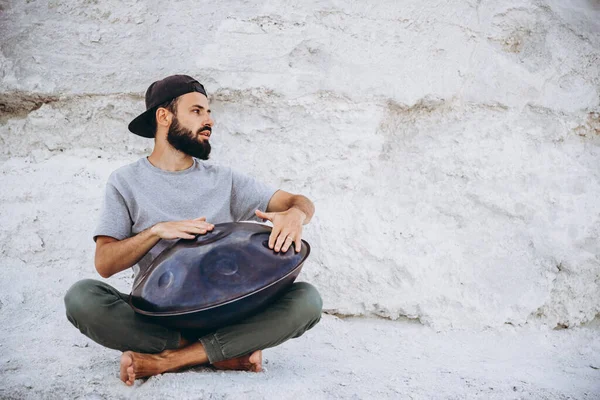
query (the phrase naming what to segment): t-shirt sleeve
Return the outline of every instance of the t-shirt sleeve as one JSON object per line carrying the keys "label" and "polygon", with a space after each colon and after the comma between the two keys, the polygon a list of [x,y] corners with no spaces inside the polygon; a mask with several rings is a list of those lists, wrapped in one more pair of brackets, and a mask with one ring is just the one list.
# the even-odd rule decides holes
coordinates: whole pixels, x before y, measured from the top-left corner
{"label": "t-shirt sleeve", "polygon": [[95,242],[98,236],[109,236],[118,240],[122,240],[132,236],[132,221],[125,201],[122,195],[115,186],[112,181],[112,176],[110,176],[106,186],[104,200],[97,227],[94,232],[93,238]]}
{"label": "t-shirt sleeve", "polygon": [[255,216],[255,210],[265,211],[271,198],[276,191],[272,186],[265,184],[251,177],[234,170],[232,170],[231,213],[235,221],[239,221],[252,220],[261,222],[262,220]]}

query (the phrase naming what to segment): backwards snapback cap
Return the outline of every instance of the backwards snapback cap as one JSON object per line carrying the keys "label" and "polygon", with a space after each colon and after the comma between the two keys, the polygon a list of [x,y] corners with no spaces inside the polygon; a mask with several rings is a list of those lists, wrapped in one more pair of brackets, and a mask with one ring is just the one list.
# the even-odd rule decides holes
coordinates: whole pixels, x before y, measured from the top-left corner
{"label": "backwards snapback cap", "polygon": [[155,113],[158,106],[184,94],[192,92],[198,92],[207,96],[204,86],[192,77],[185,75],[172,75],[151,84],[147,90],[145,96],[146,111],[131,121],[128,128],[131,132],[142,137],[151,138],[155,137],[155,130],[153,122],[155,118]]}

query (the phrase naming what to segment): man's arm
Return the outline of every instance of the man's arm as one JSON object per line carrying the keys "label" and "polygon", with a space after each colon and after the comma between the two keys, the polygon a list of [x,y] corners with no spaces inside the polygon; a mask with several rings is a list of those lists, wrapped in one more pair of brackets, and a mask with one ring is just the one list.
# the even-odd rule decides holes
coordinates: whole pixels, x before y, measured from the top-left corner
{"label": "man's arm", "polygon": [[281,251],[286,252],[293,242],[298,253],[301,249],[302,225],[307,224],[311,219],[314,214],[315,210],[314,204],[306,196],[292,194],[279,189],[271,198],[268,204],[266,213],[256,209],[256,215],[260,218],[273,222],[273,229],[269,239],[269,248],[273,249],[277,252]]}
{"label": "man's arm", "polygon": [[131,267],[135,264],[161,239],[175,239],[179,238],[192,239],[199,234],[204,234],[213,229],[214,225],[206,222],[206,218],[202,217],[197,219],[180,221],[166,222],[159,223],[143,231],[132,237],[122,240],[118,240],[112,237],[106,236],[98,236],[96,241],[95,264],[97,271],[102,277],[107,278],[115,274]]}
{"label": "man's arm", "polygon": [[107,278],[117,273],[129,268],[138,262],[160,239],[151,232],[151,227],[132,237],[122,240],[118,240],[109,236],[98,236],[96,241],[95,264],[96,269],[103,278]]}

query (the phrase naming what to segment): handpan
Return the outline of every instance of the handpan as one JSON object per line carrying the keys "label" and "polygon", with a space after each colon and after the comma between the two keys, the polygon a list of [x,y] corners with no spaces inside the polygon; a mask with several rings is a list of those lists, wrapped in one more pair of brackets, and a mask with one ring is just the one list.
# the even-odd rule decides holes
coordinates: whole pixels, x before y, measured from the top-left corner
{"label": "handpan", "polygon": [[268,241],[271,231],[270,227],[255,223],[239,222],[216,224],[212,231],[192,239],[181,239],[159,254],[146,270],[139,273],[134,282],[129,302],[134,311],[150,318],[160,324],[178,329],[208,330],[232,323],[259,311],[273,301],[294,282],[310,252],[310,245],[303,239],[300,253],[296,253],[293,245],[285,252],[276,252],[268,247]]}

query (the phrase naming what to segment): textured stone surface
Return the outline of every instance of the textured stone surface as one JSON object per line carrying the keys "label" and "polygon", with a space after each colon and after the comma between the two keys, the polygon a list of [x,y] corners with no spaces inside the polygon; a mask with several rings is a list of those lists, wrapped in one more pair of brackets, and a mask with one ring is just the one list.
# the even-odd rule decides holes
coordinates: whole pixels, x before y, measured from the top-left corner
{"label": "textured stone surface", "polygon": [[[93,276],[93,230],[106,177],[114,169],[148,153],[153,143],[127,133],[126,124],[143,109],[143,92],[151,81],[172,73],[191,73],[207,86],[216,120],[213,162],[231,165],[290,191],[304,193],[315,201],[318,213],[304,233],[316,250],[302,276],[322,289],[326,310],[341,314],[415,318],[438,329],[532,324],[572,327],[592,320],[600,311],[600,171],[600,7],[597,1],[424,2],[420,1],[352,2],[207,2],[181,1],[168,5],[153,1],[55,1],[2,2],[0,18],[0,187],[0,247],[3,279],[25,270],[51,282]],[[2,290],[2,304],[29,300],[26,282]]]}

